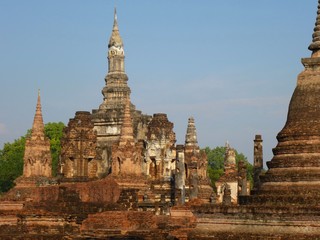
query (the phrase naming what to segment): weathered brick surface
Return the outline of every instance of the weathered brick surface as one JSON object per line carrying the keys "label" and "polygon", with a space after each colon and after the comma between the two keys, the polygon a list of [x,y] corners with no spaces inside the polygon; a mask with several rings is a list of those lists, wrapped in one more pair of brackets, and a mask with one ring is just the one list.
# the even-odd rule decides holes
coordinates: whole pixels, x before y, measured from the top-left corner
{"label": "weathered brick surface", "polygon": [[[0,239],[143,239],[147,240],[156,239],[198,239],[226,240],[243,239],[301,240],[320,239],[320,196],[319,192],[320,182],[320,60],[320,20],[319,10],[313,41],[309,48],[313,51],[312,58],[302,59],[306,69],[299,75],[297,86],[290,102],[287,123],[277,136],[278,144],[274,150],[274,157],[268,164],[269,170],[256,187],[254,196],[239,196],[240,205],[203,204],[204,201],[195,197],[197,192],[195,186],[208,186],[204,178],[206,173],[201,168],[205,167],[203,156],[188,154],[198,150],[194,124],[192,118],[189,122],[186,145],[180,147],[180,157],[175,160],[175,137],[172,123],[168,121],[165,114],[156,114],[146,130],[147,121],[136,121],[142,117],[128,101],[130,93],[124,68],[124,56],[122,41],[119,34],[116,18],[109,46],[109,71],[106,78],[107,86],[103,89],[104,101],[96,112],[94,111],[90,122],[89,113],[79,113],[87,122],[84,127],[92,132],[84,138],[85,149],[80,148],[76,158],[83,164],[82,158],[85,154],[88,161],[77,170],[77,174],[72,181],[64,179],[51,179],[47,173],[50,163],[49,158],[40,157],[26,154],[24,177],[17,180],[17,186],[4,196],[0,205]],[[121,125],[124,130],[120,140],[119,157],[124,152],[127,163],[122,165],[129,171],[118,170],[124,174],[116,174],[97,181],[87,181],[91,174],[102,178],[110,170],[111,145],[119,140]],[[186,205],[178,207],[169,204],[183,204],[186,196],[182,196],[186,186],[184,180],[180,181],[183,188],[173,189],[169,178],[176,165],[172,163],[181,160],[179,167],[183,170],[188,169],[181,176],[189,173],[189,195],[192,200]],[[134,148],[136,139],[146,139],[151,150],[144,156],[149,165],[130,165],[134,155],[134,149],[126,149],[127,143]],[[98,154],[101,153],[103,170],[98,175],[98,165],[91,168],[86,165],[93,156],[89,144],[95,144],[95,138],[92,126],[97,132],[97,142]],[[260,169],[262,162],[262,149],[256,149],[256,166]],[[72,160],[74,153],[71,144],[66,144],[67,159]],[[40,159],[40,164],[48,165],[48,169],[29,168]],[[43,138],[42,126],[37,125],[34,132],[38,132],[38,137]],[[35,123],[42,123],[38,108]],[[134,128],[129,118],[130,111],[134,114]],[[127,119],[123,119],[124,111],[124,103],[127,103],[126,110]],[[234,159],[226,159],[231,160],[226,167],[235,166]],[[210,192],[205,187],[202,196]],[[225,183],[232,174],[224,176]],[[145,170],[147,177],[139,173]],[[184,169],[184,164],[190,165]],[[195,184],[198,177],[200,182]],[[77,124],[82,122],[73,121]]]}
{"label": "weathered brick surface", "polygon": [[61,160],[59,168],[61,174],[68,178],[75,178],[79,177],[88,178],[97,178],[101,172],[101,157],[96,150],[97,146],[97,134],[93,128],[93,124],[91,120],[91,115],[89,112],[81,111],[76,112],[75,117],[69,120],[68,126],[64,128],[64,134],[61,140]]}
{"label": "weathered brick surface", "polygon": [[39,176],[51,177],[52,173],[52,159],[50,151],[50,140],[45,136],[43,119],[42,115],[40,95],[39,91],[38,97],[35,116],[34,117],[33,125],[31,131],[31,135],[26,138],[24,157],[23,158],[24,162],[23,173],[23,178],[28,178],[32,177]]}

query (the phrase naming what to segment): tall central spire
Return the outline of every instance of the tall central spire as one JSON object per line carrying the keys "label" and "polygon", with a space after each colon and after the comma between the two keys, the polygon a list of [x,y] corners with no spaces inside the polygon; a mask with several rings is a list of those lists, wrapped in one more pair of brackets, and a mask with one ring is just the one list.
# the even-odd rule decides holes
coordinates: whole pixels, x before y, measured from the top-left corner
{"label": "tall central spire", "polygon": [[115,28],[113,29],[118,28],[117,21],[117,17],[116,6],[114,9],[114,23],[113,28]]}
{"label": "tall central spire", "polygon": [[[111,36],[109,41],[108,48],[113,50],[117,52],[113,53],[116,54],[124,55],[123,48],[123,44],[119,31],[116,8],[114,10],[114,20],[112,32]],[[121,47],[122,51],[119,52],[119,51]]]}
{"label": "tall central spire", "polygon": [[[151,117],[142,115],[140,111],[136,111],[134,105],[130,101],[130,97],[131,91],[128,85],[128,77],[125,71],[125,57],[122,38],[120,36],[118,22],[117,12],[115,8],[114,14],[112,30],[108,45],[108,71],[105,80],[105,85],[102,90],[103,98],[103,102],[100,104],[99,109],[94,109],[92,112],[92,120],[94,124],[94,128],[97,133],[97,147],[102,157],[103,167],[100,169],[106,169],[111,168],[112,157],[111,154],[113,144],[119,141],[125,115],[125,107],[127,103],[127,114],[129,107],[133,120],[133,131],[134,139],[144,139],[147,127],[147,123]],[[139,122],[139,125],[135,124]]]}
{"label": "tall central spire", "polygon": [[109,67],[108,71],[109,73],[116,72],[125,72],[124,65],[124,52],[122,39],[120,35],[119,30],[117,18],[116,8],[115,7],[114,14],[114,20],[112,32],[109,40],[108,49],[108,55]]}
{"label": "tall central spire", "polygon": [[102,93],[104,96],[104,102],[98,107],[102,110],[109,109],[123,109],[125,104],[127,100],[130,96],[131,91],[127,84],[128,78],[125,72],[125,66],[124,61],[125,57],[124,52],[122,39],[121,39],[118,26],[117,15],[116,8],[114,11],[114,21],[112,31],[109,42],[108,47],[108,73],[105,78],[106,86],[103,88]]}

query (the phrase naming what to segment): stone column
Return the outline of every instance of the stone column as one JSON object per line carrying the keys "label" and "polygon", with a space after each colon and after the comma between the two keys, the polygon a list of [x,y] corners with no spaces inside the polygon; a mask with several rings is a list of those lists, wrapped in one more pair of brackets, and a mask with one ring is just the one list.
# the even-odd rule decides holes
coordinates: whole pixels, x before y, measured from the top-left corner
{"label": "stone column", "polygon": [[261,135],[256,135],[254,141],[254,184],[253,188],[254,190],[258,190],[259,189],[261,184],[260,181],[260,176],[263,169],[263,144],[262,146],[263,141]]}

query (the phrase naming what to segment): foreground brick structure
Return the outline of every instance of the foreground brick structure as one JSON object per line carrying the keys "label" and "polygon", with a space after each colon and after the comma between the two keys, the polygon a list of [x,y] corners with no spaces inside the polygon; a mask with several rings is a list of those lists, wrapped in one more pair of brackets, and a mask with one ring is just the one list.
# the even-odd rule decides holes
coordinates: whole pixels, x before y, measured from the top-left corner
{"label": "foreground brick structure", "polygon": [[[255,185],[251,196],[247,196],[244,164],[240,162],[237,169],[233,150],[228,147],[225,162],[225,173],[220,182],[226,183],[221,201],[215,201],[215,197],[208,185],[205,169],[207,163],[198,146],[194,119],[189,118],[185,145],[175,145],[175,135],[173,131],[173,124],[168,119],[166,114],[156,114],[151,118],[136,111],[130,101],[126,75],[124,71],[124,55],[116,17],[109,45],[109,72],[107,76],[107,84],[104,90],[104,101],[100,108],[92,113],[86,112],[77,112],[75,118],[71,119],[64,134],[61,168],[61,174],[56,178],[51,178],[42,170],[29,170],[28,159],[34,156],[46,156],[48,147],[42,128],[43,124],[39,96],[37,110],[30,142],[26,147],[24,176],[18,179],[17,186],[0,198],[0,239],[180,239],[233,240],[240,239],[296,239],[301,240],[320,239],[319,181],[320,177],[319,149],[320,135],[320,101],[319,97],[320,83],[320,27],[320,2],[313,41],[309,48],[312,52],[312,56],[302,60],[305,70],[299,75],[297,86],[291,100],[286,125],[277,136],[278,144],[274,150],[274,157],[268,164],[269,169],[265,175],[261,175],[262,159],[262,139],[260,135],[255,136],[254,149]],[[101,164],[90,168],[90,163],[99,159]],[[46,144],[40,147],[37,142]]]}

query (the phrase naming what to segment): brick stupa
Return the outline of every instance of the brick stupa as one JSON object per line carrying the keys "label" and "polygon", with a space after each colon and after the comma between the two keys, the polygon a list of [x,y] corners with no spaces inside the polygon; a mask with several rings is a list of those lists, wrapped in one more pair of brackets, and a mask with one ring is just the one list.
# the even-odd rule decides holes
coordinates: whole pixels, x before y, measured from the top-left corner
{"label": "brick stupa", "polygon": [[38,95],[37,104],[31,134],[31,136],[26,139],[24,158],[24,166],[23,177],[35,177],[39,176],[50,177],[52,176],[52,161],[50,149],[50,141],[45,135],[41,106],[40,92],[39,90]]}
{"label": "brick stupa", "polygon": [[142,175],[142,149],[140,143],[135,143],[134,139],[133,132],[132,120],[130,110],[130,99],[128,99],[125,105],[123,123],[122,125],[120,138],[118,143],[114,144],[112,148],[112,170],[113,168],[112,175],[121,175],[124,177],[132,175]]}
{"label": "brick stupa", "polygon": [[298,75],[297,84],[290,102],[287,119],[285,126],[277,135],[278,144],[273,150],[274,156],[272,160],[266,163],[269,169],[266,174],[262,179],[262,184],[260,194],[265,195],[269,202],[281,202],[287,205],[317,205],[320,199],[319,189],[320,187],[320,36],[320,1],[319,1],[316,23],[313,36],[313,40],[309,48],[312,52],[311,57],[301,59],[305,69]]}

